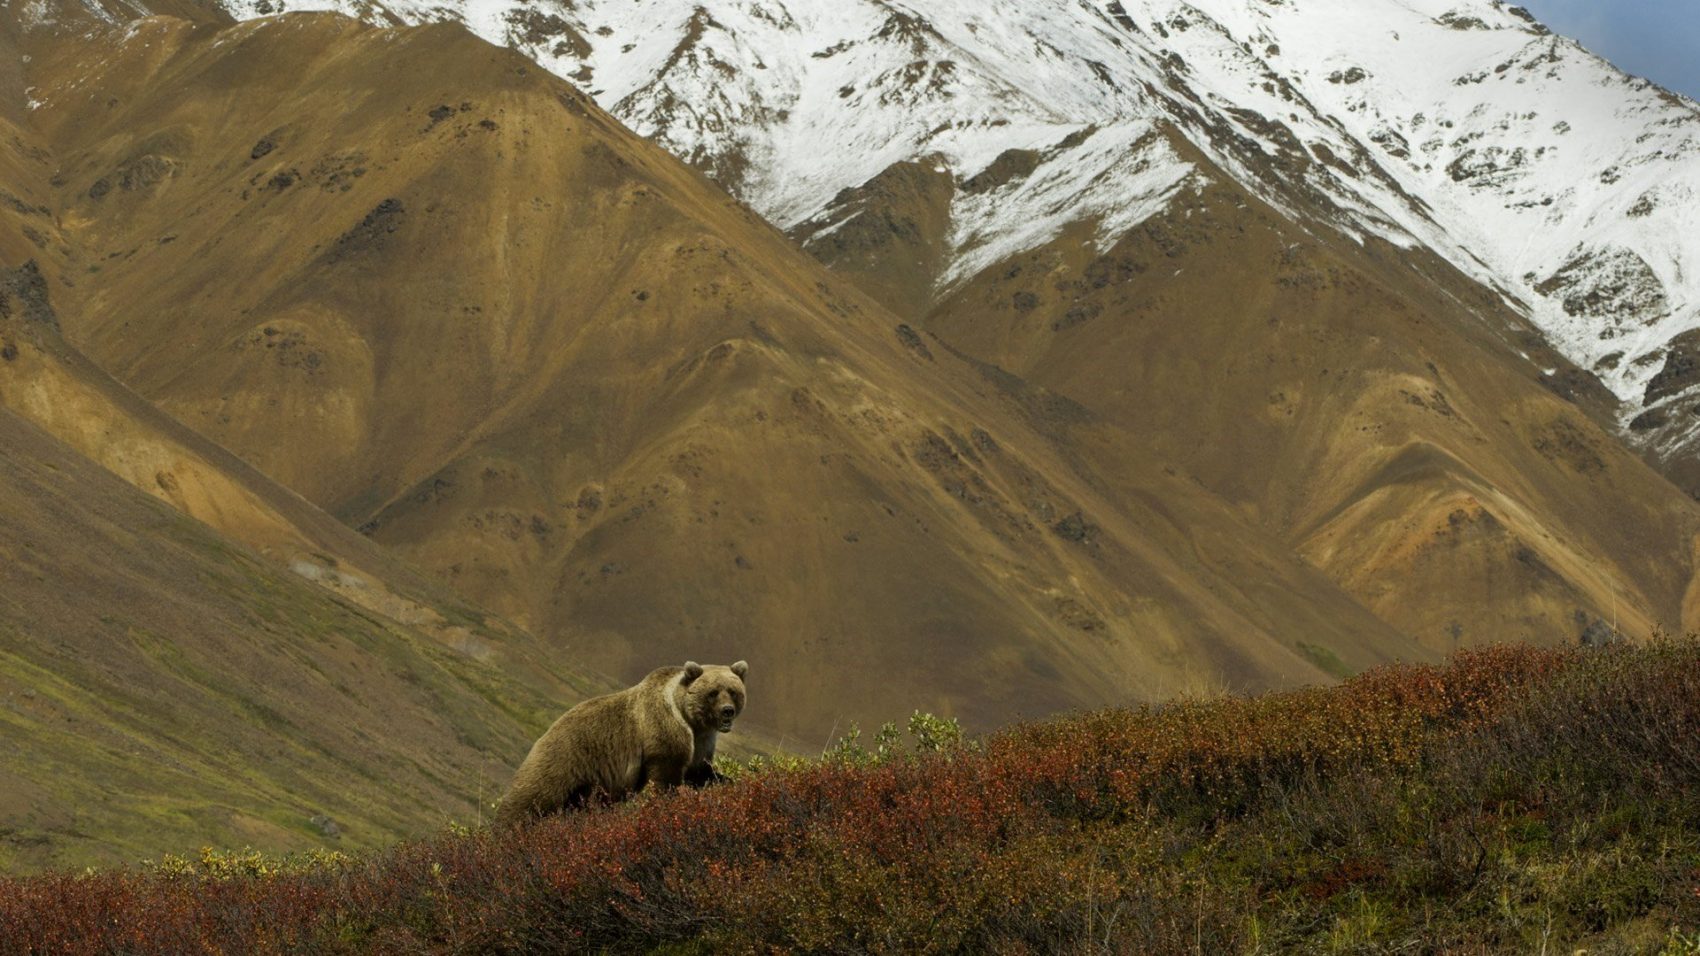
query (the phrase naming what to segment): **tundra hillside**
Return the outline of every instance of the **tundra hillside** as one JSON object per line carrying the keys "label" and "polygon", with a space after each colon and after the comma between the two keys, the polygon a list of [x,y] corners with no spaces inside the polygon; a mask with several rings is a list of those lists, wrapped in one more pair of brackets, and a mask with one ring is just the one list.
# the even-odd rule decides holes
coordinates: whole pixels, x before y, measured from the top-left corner
{"label": "tundra hillside", "polygon": [[960,744],[924,718],[912,724],[917,746],[900,751],[888,729],[872,752],[849,740],[816,764],[759,769],[724,787],[558,818],[510,833],[458,832],[362,858],[205,857],[144,868],[0,882],[0,948],[25,951],[325,951],[1008,952],[1500,951],[1693,952],[1700,946],[1700,841],[1694,831],[1700,763],[1700,645],[1689,640],[1593,652],[1503,648],[1462,654],[1447,665],[1381,668],[1336,688],[1078,715]]}

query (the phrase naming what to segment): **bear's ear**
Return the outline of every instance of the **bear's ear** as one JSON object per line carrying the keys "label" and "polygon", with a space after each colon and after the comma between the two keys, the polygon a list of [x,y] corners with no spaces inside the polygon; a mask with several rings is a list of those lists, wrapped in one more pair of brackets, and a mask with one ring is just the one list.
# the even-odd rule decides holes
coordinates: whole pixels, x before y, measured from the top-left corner
{"label": "bear's ear", "polygon": [[729,669],[742,680],[747,675],[748,665],[746,661],[740,660],[730,665]]}
{"label": "bear's ear", "polygon": [[687,661],[684,666],[681,681],[681,686],[687,686],[693,682],[703,674],[703,667],[695,661]]}

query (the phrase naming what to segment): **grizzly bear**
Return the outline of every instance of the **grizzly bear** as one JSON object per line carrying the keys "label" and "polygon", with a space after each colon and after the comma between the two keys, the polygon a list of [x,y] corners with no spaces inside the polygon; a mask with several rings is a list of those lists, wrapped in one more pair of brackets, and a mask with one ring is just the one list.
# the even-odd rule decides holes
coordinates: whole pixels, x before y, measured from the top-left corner
{"label": "grizzly bear", "polygon": [[591,799],[622,800],[652,782],[667,790],[687,781],[696,787],[721,779],[712,764],[718,734],[729,732],[745,704],[747,663],[741,660],[729,666],[687,664],[657,669],[632,688],[581,702],[559,717],[534,744],[497,809],[496,823],[503,826],[581,805]]}

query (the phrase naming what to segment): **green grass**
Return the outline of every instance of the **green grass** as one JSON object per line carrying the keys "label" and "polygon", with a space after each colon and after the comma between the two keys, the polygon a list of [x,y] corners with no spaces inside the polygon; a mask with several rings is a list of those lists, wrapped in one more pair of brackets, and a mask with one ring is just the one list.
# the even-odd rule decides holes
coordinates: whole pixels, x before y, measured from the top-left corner
{"label": "green grass", "polygon": [[1299,641],[1296,646],[1307,659],[1325,673],[1342,680],[1353,676],[1354,671],[1330,649],[1310,643]]}
{"label": "green grass", "polygon": [[[401,628],[239,552],[228,552],[229,563],[200,577],[224,603],[209,603],[226,617],[192,637],[109,614],[93,616],[74,640],[58,640],[38,626],[0,619],[0,688],[27,689],[31,696],[15,709],[0,707],[0,742],[8,742],[0,799],[10,797],[9,834],[0,839],[0,872],[133,860],[215,839],[258,842],[277,849],[322,845],[327,841],[306,822],[315,812],[328,812],[344,829],[338,846],[369,849],[440,826],[450,815],[477,819],[478,804],[494,798],[502,771],[564,706],[494,667],[460,655],[416,631]],[[454,750],[396,740],[390,725],[408,712],[437,722]],[[268,678],[287,673],[296,687],[320,687],[323,706],[280,692]],[[319,714],[366,715],[367,741],[354,739]],[[373,662],[378,680],[347,669],[348,658]],[[242,666],[228,664],[223,645],[238,648]],[[374,694],[398,709],[374,715]],[[206,543],[189,527],[189,546]]]}

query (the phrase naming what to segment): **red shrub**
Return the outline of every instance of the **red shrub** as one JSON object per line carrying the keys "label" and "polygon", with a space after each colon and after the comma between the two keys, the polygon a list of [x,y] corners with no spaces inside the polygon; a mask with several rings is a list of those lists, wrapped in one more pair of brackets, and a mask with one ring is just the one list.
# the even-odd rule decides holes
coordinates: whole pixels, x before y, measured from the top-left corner
{"label": "red shrub", "polygon": [[[0,948],[36,952],[383,950],[640,950],[701,937],[729,949],[1042,952],[1102,940],[1102,947],[1183,932],[1203,941],[1205,895],[1145,821],[1194,819],[1212,828],[1254,808],[1266,792],[1346,770],[1411,767],[1451,738],[1482,731],[1574,672],[1595,677],[1615,667],[1642,667],[1642,680],[1675,681],[1700,700],[1700,654],[1680,651],[1621,652],[1623,658],[1511,647],[1461,655],[1447,667],[1386,667],[1336,687],[1245,699],[1093,713],[1011,729],[964,749],[861,767],[829,763],[752,775],[734,784],[561,817],[509,832],[479,832],[405,844],[346,867],[220,879],[130,871],[0,881]],[[1667,762],[1693,758],[1692,740],[1669,733],[1700,714],[1691,704],[1621,732]],[[1320,901],[1381,876],[1381,862],[1353,860],[1304,884],[1304,891]],[[1226,891],[1209,894],[1210,905],[1231,909],[1258,905]],[[1599,707],[1628,713],[1613,696],[1601,692]]]}

